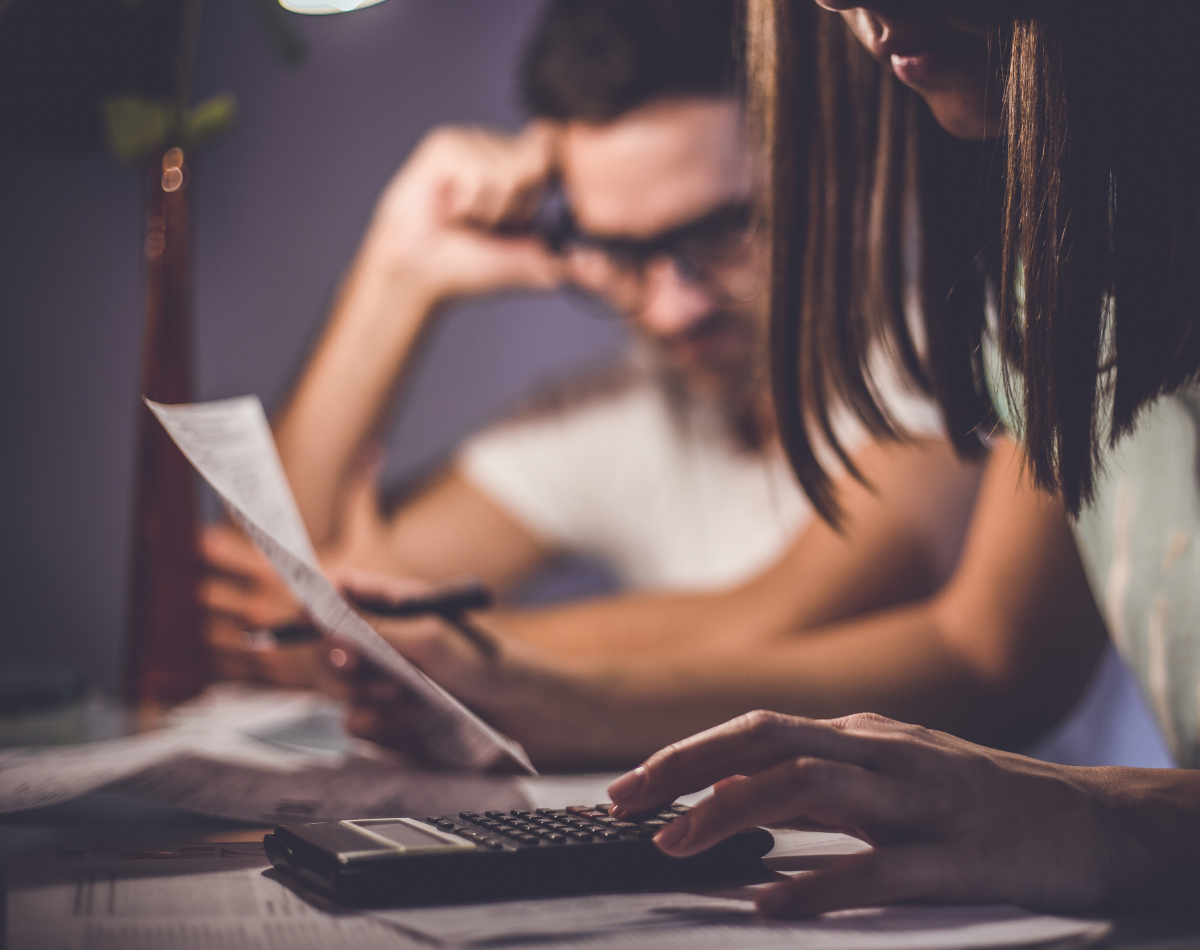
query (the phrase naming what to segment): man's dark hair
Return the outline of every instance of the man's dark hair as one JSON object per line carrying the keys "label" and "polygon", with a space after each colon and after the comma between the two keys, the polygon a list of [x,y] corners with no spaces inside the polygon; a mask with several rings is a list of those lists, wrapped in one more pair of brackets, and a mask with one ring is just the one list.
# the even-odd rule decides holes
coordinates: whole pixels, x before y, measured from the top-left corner
{"label": "man's dark hair", "polygon": [[733,93],[736,75],[733,32],[735,0],[550,0],[527,46],[520,69],[520,98],[531,116],[553,119],[605,123],[656,99],[674,97],[717,97]]}

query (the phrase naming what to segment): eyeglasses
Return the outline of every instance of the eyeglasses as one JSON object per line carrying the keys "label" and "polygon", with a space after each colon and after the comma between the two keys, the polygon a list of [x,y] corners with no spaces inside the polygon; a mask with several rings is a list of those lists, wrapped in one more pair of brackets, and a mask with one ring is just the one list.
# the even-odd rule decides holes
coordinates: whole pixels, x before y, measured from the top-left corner
{"label": "eyeglasses", "polygon": [[727,203],[693,220],[646,239],[621,238],[593,235],[579,228],[561,190],[556,190],[539,211],[536,229],[549,248],[569,260],[576,288],[627,311],[635,308],[645,292],[646,274],[653,261],[669,262],[672,274],[680,283],[703,285],[706,289],[744,303],[756,297],[758,286],[753,250],[760,217],[751,203],[743,201]]}

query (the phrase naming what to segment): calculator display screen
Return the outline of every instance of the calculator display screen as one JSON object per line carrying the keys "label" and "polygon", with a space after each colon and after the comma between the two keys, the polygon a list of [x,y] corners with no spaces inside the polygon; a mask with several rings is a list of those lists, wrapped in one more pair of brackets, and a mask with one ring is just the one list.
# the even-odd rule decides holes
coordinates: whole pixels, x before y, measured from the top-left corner
{"label": "calculator display screen", "polygon": [[454,848],[455,846],[433,834],[427,833],[406,822],[383,820],[371,820],[350,823],[368,829],[372,833],[395,843],[406,849]]}

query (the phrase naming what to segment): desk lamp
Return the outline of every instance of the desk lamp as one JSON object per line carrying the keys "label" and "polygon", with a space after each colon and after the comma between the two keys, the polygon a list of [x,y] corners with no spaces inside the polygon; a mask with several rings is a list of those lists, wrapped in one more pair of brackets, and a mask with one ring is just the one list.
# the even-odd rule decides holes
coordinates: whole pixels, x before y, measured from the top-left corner
{"label": "desk lamp", "polygon": [[284,8],[295,13],[320,15],[347,12],[371,6],[383,0],[279,0],[279,4]]}

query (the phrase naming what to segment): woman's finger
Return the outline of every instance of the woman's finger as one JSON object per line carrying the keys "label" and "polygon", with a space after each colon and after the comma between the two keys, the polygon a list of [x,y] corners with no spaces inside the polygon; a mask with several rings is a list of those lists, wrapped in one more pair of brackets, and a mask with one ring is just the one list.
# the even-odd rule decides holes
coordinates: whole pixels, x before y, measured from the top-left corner
{"label": "woman's finger", "polygon": [[936,895],[938,890],[936,858],[928,848],[886,848],[849,856],[826,868],[798,875],[761,891],[755,901],[759,911],[766,916],[776,918],[806,918],[830,911],[893,903]]}
{"label": "woman's finger", "polygon": [[874,745],[866,736],[847,731],[845,720],[834,723],[803,719],[760,710],[745,715],[668,747],[650,757],[643,765],[618,779],[608,790],[614,804],[613,815],[633,814],[672,801],[680,795],[697,791],[733,774],[754,774],[785,759],[807,756],[867,766],[874,760]]}
{"label": "woman's finger", "polygon": [[841,828],[868,829],[897,823],[899,816],[891,780],[856,765],[806,757],[785,760],[739,782],[723,786],[661,832],[655,839],[664,852],[677,857],[684,857],[700,852],[741,829],[762,825],[784,824],[798,817]]}

